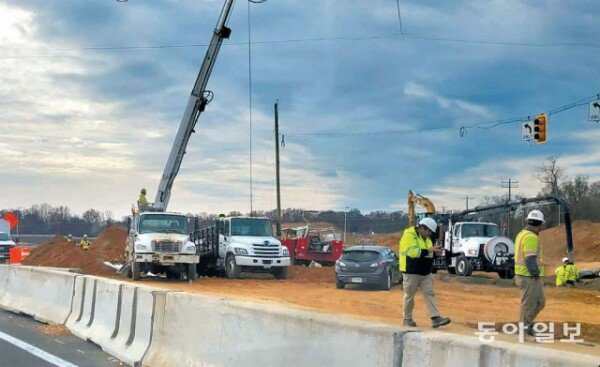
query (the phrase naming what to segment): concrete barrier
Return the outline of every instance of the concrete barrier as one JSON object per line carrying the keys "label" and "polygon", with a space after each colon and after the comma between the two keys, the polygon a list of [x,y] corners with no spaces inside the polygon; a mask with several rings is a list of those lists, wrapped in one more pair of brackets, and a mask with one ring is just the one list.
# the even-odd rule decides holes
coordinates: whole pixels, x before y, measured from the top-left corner
{"label": "concrete barrier", "polygon": [[72,312],[67,321],[66,325],[73,334],[83,339],[89,339],[90,335],[90,327],[93,321],[94,313],[94,306],[97,277],[83,276],[83,286],[79,292],[75,292],[74,297],[77,297],[81,299],[80,312]]}
{"label": "concrete barrier", "polygon": [[36,267],[0,265],[2,277],[0,296],[0,306],[11,311],[27,314],[43,322],[59,324],[64,324],[71,310],[73,291],[76,274]]}
{"label": "concrete barrier", "polygon": [[222,299],[196,294],[170,292],[166,294],[165,307],[156,302],[154,326],[150,348],[141,363],[145,366],[163,366],[170,365],[193,366],[272,366],[276,365],[307,366],[393,366],[396,352],[394,345],[394,328],[350,319],[256,303]]}
{"label": "concrete barrier", "polygon": [[534,346],[497,341],[490,343],[482,343],[478,338],[453,334],[437,332],[408,332],[402,334],[400,343],[402,350],[401,366],[446,367],[462,366],[485,367],[503,366],[508,367],[598,367],[600,363],[600,358],[581,354],[554,350]]}
{"label": "concrete barrier", "polygon": [[94,301],[94,310],[93,319],[89,329],[89,339],[103,348],[109,344],[111,338],[116,336],[120,313],[120,302],[122,282],[106,279],[96,279],[96,287]]}
{"label": "concrete barrier", "polygon": [[118,328],[116,335],[108,341],[107,345],[102,347],[106,352],[131,365],[135,365],[139,363],[149,347],[152,335],[152,328],[154,316],[155,303],[159,303],[164,309],[165,292],[146,288],[123,285],[121,294],[120,311],[120,316]]}

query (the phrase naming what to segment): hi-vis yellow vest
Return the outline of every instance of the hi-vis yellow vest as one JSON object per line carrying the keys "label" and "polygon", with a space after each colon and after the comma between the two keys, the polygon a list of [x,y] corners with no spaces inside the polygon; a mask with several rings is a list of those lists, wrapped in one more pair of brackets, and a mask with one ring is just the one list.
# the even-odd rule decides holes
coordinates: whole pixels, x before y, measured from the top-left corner
{"label": "hi-vis yellow vest", "polygon": [[422,250],[426,250],[433,246],[432,242],[430,238],[424,238],[419,235],[415,226],[413,226],[408,228],[404,231],[399,244],[400,260],[400,271],[405,272],[406,270],[407,256],[413,258],[419,258]]}
{"label": "hi-vis yellow vest", "polygon": [[515,240],[515,274],[523,276],[532,277],[528,270],[525,263],[525,257],[534,255],[537,256],[538,266],[539,266],[540,276],[545,276],[543,253],[542,245],[537,234],[527,230],[523,229],[517,236]]}

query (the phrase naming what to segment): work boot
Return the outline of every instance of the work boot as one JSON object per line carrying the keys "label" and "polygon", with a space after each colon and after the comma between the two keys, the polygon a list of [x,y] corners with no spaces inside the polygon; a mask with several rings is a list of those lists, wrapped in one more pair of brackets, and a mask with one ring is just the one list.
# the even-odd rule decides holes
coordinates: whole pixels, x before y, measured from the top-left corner
{"label": "work boot", "polygon": [[438,328],[438,327],[447,325],[451,323],[451,319],[446,317],[437,316],[432,318],[431,317],[432,327],[434,328]]}
{"label": "work boot", "polygon": [[527,327],[524,328],[524,335],[530,338],[536,338],[537,336],[535,330],[533,329],[534,323],[532,323],[527,326]]}
{"label": "work boot", "polygon": [[416,322],[414,320],[410,319],[404,319],[404,323],[403,321],[404,326],[415,327],[417,326]]}

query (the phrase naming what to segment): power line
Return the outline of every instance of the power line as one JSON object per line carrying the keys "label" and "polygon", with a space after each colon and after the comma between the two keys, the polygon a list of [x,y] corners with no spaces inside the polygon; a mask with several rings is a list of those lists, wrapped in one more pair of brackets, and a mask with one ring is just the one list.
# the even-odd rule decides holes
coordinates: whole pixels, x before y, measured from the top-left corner
{"label": "power line", "polygon": [[[427,128],[420,128],[397,130],[385,130],[358,132],[342,132],[320,133],[295,133],[285,134],[286,137],[307,138],[335,138],[361,136],[394,135],[419,134],[420,133],[448,131],[458,129],[461,137],[465,136],[468,129],[474,128],[481,129],[491,129],[503,125],[513,124],[527,120],[531,116],[520,116],[515,118],[482,122],[477,122],[455,126],[447,126]],[[547,114],[548,116],[555,115],[573,108],[587,104],[592,100],[598,98],[598,95],[594,95],[551,110]]]}
{"label": "power line", "polygon": [[[502,41],[446,37],[434,35],[412,34],[403,32],[401,18],[399,18],[400,33],[396,33],[384,35],[346,36],[315,37],[272,40],[264,40],[244,42],[231,42],[222,45],[225,46],[244,46],[250,43],[256,45],[266,45],[311,42],[354,41],[362,41],[399,38],[441,42],[494,45],[509,46],[534,47],[581,47],[600,48],[600,44],[590,43],[546,42],[524,42]],[[194,44],[137,45],[111,46],[89,46],[69,48],[51,48],[41,49],[38,51],[49,52],[76,51],[117,51],[140,50],[175,49],[208,47],[208,44]],[[82,55],[71,55],[63,54],[61,55],[30,55],[0,56],[0,59],[21,59],[53,57],[79,57]]]}

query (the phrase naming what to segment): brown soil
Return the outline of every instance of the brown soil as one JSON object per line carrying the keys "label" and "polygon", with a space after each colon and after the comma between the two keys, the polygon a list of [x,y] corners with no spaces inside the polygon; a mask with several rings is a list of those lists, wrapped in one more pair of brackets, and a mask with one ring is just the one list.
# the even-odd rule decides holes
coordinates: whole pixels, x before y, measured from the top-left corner
{"label": "brown soil", "polygon": [[94,256],[101,261],[118,262],[123,261],[125,245],[126,243],[127,233],[125,229],[121,227],[113,226],[104,231],[95,238],[89,251]]}
{"label": "brown soil", "polygon": [[63,336],[71,334],[69,330],[66,326],[62,325],[54,325],[46,324],[41,326],[40,325],[40,330],[42,333],[47,334],[54,336]]}
{"label": "brown soil", "polygon": [[[600,223],[596,223],[588,221],[577,221],[572,224],[575,263],[582,262],[596,262],[600,261]],[[566,236],[564,226],[561,226],[542,231],[540,236],[544,247],[544,254],[548,263],[555,267],[561,265],[561,260],[566,254]]]}
{"label": "brown soil", "polygon": [[105,265],[90,252],[84,250],[60,236],[55,236],[52,240],[46,243],[32,249],[29,257],[23,261],[24,265],[55,267],[74,268],[80,269],[86,274],[90,274],[104,276],[110,276],[115,274],[115,269]]}

